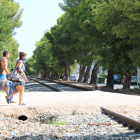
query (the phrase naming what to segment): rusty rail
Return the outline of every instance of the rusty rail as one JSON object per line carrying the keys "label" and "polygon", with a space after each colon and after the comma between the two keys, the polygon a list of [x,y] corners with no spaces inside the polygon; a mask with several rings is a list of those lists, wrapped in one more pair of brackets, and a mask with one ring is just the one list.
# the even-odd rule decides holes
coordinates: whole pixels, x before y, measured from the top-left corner
{"label": "rusty rail", "polygon": [[104,112],[108,114],[113,116],[119,120],[129,125],[131,125],[131,126],[140,130],[140,122],[130,118],[118,113],[113,111],[101,106],[101,108],[102,114]]}

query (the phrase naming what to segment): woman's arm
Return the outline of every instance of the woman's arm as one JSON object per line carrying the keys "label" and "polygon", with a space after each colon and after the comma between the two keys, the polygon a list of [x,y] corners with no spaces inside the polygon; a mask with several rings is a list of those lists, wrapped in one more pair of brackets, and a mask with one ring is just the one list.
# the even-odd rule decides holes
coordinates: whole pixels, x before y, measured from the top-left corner
{"label": "woman's arm", "polygon": [[25,77],[26,77],[24,71],[23,73],[22,66],[23,64],[21,60],[20,59],[17,63],[17,66],[19,70],[24,76]]}

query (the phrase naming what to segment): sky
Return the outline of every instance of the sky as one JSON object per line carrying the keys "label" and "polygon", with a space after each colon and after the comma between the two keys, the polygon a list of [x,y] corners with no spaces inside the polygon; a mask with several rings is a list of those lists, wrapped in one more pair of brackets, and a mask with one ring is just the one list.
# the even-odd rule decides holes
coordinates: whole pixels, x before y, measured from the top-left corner
{"label": "sky", "polygon": [[36,41],[38,41],[43,37],[44,33],[47,29],[50,30],[56,23],[57,25],[57,19],[64,13],[58,5],[59,3],[63,3],[63,0],[13,0],[18,3],[19,3],[20,7],[24,9],[23,14],[21,18],[21,20],[23,23],[23,25],[19,28],[15,29],[16,34],[14,37],[17,41],[19,44],[19,51],[21,51],[27,53],[28,57],[28,58],[32,56],[33,52],[34,49],[35,51],[36,45],[35,47]]}

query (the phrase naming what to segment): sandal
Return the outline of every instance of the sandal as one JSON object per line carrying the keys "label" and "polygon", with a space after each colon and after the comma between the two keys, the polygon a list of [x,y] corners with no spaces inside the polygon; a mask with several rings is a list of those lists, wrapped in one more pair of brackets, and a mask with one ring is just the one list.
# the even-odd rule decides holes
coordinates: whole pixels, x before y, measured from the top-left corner
{"label": "sandal", "polygon": [[10,101],[7,97],[8,96],[5,96],[6,100],[6,101],[9,105]]}
{"label": "sandal", "polygon": [[27,105],[24,103],[20,103],[22,104],[17,104],[20,105]]}
{"label": "sandal", "polygon": [[12,101],[11,103],[16,103],[16,101]]}

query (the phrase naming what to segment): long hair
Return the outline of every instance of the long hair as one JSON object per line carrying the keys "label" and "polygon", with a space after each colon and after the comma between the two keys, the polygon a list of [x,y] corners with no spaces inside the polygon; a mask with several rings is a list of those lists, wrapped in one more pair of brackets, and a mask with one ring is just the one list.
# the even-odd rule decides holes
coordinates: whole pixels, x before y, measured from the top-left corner
{"label": "long hair", "polygon": [[20,60],[22,60],[22,56],[25,56],[27,54],[23,52],[20,52],[19,55]]}

